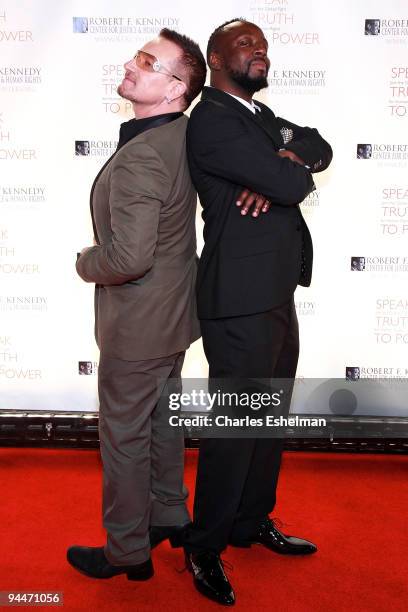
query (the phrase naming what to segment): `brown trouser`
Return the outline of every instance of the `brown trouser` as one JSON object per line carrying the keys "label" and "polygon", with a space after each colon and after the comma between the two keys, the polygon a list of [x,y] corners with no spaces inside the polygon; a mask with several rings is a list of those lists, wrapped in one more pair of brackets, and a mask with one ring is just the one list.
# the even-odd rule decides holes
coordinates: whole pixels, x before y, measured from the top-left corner
{"label": "brown trouser", "polygon": [[[188,493],[183,483],[184,459],[184,441],[182,428],[169,426],[168,392],[181,392],[181,371],[184,359],[184,352],[161,358],[134,362],[107,357],[101,354],[98,377],[100,407],[99,424],[100,446],[103,468],[103,523],[107,533],[107,541],[104,551],[109,562],[116,565],[129,565],[141,563],[150,557],[149,531],[149,525],[160,526],[185,525],[190,519],[185,503]],[[162,390],[166,391],[162,399],[157,401]]]}

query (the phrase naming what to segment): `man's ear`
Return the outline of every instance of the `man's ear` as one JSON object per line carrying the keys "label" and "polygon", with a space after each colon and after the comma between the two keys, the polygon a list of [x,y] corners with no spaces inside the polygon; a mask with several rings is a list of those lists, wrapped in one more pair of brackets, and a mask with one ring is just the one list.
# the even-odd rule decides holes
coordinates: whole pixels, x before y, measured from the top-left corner
{"label": "man's ear", "polygon": [[182,81],[174,80],[171,84],[168,95],[169,99],[174,100],[183,97],[187,89],[187,85],[183,82]]}
{"label": "man's ear", "polygon": [[209,56],[208,64],[211,70],[216,70],[216,71],[221,69],[223,64],[220,56],[217,52],[213,51],[212,51]]}

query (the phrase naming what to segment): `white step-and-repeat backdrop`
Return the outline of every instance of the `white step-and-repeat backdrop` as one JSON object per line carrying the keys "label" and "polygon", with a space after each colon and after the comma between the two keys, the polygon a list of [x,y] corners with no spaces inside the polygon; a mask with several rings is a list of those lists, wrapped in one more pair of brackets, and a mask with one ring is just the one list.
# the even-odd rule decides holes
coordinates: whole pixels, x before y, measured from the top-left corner
{"label": "white step-and-repeat backdrop", "polygon": [[[0,0],[0,409],[93,411],[97,409],[96,381],[98,354],[93,337],[93,287],[80,281],[74,267],[77,252],[93,242],[88,193],[95,174],[116,146],[120,123],[131,117],[130,105],[117,97],[116,88],[123,74],[123,63],[163,27],[175,28],[199,41],[204,51],[211,30],[227,19],[242,15],[263,28],[270,43],[270,87],[259,96],[275,113],[299,124],[317,127],[335,149],[332,167],[316,179],[317,190],[301,205],[316,245],[313,287],[295,292],[301,330],[301,356],[298,373],[304,377],[346,377],[355,378],[408,377],[408,6],[406,0],[337,0],[226,0],[222,2],[99,0],[92,1]],[[207,365],[199,341],[189,350],[183,375],[190,377],[207,376]],[[197,232],[200,249],[202,228],[198,207]]]}

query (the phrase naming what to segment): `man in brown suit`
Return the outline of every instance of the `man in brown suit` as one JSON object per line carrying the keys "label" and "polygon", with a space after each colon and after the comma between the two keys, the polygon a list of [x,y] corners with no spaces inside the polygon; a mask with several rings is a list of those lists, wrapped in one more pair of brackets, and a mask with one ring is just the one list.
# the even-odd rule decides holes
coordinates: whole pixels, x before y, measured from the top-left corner
{"label": "man in brown suit", "polygon": [[149,550],[168,537],[173,546],[180,545],[183,529],[191,520],[185,505],[187,491],[183,484],[183,431],[169,426],[168,402],[159,398],[165,388],[178,391],[185,349],[200,336],[195,304],[196,254],[195,226],[196,194],[189,175],[185,149],[185,135],[188,118],[182,113],[203,88],[206,72],[205,61],[198,45],[188,38],[165,28],[156,39],[146,44],[125,66],[125,76],[118,90],[118,94],[132,102],[135,118],[121,125],[118,149],[96,177],[91,194],[91,209],[96,245],[82,250],[77,263],[77,270],[82,279],[96,284],[95,299],[96,337],[100,351],[98,379],[100,407],[100,445],[103,464],[103,522],[108,534],[105,547],[72,546],[67,553],[68,562],[79,571],[91,577],[108,578],[124,572],[131,580],[146,580],[154,574]]}

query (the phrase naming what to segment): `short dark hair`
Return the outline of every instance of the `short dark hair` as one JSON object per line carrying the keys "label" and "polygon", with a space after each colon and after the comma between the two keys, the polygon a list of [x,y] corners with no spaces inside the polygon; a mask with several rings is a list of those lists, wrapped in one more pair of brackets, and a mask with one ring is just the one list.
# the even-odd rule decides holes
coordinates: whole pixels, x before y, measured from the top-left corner
{"label": "short dark hair", "polygon": [[161,37],[174,43],[182,50],[182,55],[178,62],[186,72],[188,77],[187,89],[184,95],[185,100],[188,107],[200,92],[204,85],[207,71],[205,59],[198,44],[190,38],[175,31],[164,27],[159,34]]}
{"label": "short dark hair", "polygon": [[223,23],[214,30],[210,36],[208,41],[206,55],[207,59],[207,63],[209,63],[210,54],[213,52],[216,46],[216,41],[219,35],[224,29],[228,25],[235,22],[252,23],[244,18],[238,17],[227,21]]}

